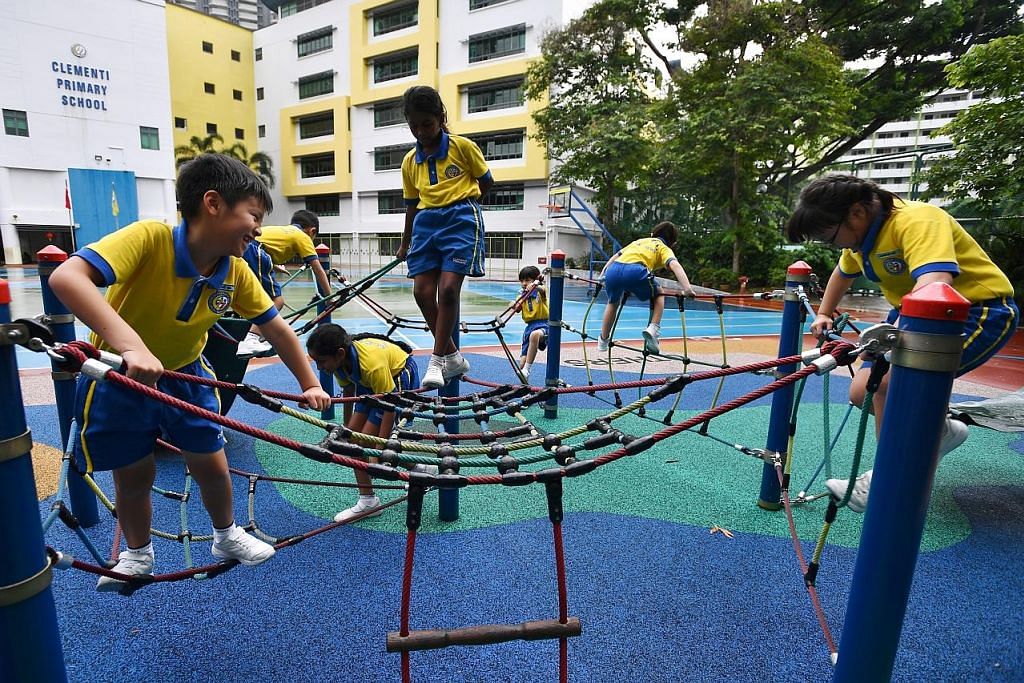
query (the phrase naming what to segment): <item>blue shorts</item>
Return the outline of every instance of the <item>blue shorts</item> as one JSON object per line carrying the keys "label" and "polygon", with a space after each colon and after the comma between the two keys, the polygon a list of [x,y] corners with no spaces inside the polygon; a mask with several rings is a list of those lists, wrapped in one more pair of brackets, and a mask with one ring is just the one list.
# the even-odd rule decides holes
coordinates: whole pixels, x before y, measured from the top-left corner
{"label": "blue shorts", "polygon": [[[997,353],[1012,337],[1019,323],[1020,315],[1015,301],[1009,296],[971,304],[964,327],[964,341],[960,364],[955,376],[960,376],[977,368]],[[899,317],[899,309],[891,309],[885,321],[894,325]],[[872,365],[872,361],[865,361],[861,367],[869,369]]]}
{"label": "blue shorts", "polygon": [[[410,355],[403,370],[395,378],[399,390],[405,390],[418,389],[420,384],[420,377],[418,368],[412,355]],[[367,414],[367,422],[377,426],[381,424],[384,413],[382,408],[360,401],[356,403],[353,409],[355,412]],[[375,393],[370,389],[358,383],[355,393],[357,396]]]}
{"label": "blue shorts", "polygon": [[521,356],[527,356],[531,334],[536,330],[542,330],[543,336],[538,348],[544,345],[548,332],[548,322],[545,320],[535,320],[528,323],[522,337],[522,345]]}
{"label": "blue shorts", "polygon": [[[200,454],[214,453],[222,449],[225,443],[221,426],[147,397],[114,383],[96,381],[80,374],[77,385],[75,414],[79,429],[74,445],[76,464],[82,472],[112,470],[131,465],[152,453],[157,439],[161,438],[183,450]],[[196,406],[219,413],[220,402],[217,389],[176,379],[161,378],[156,386],[159,390]],[[180,368],[178,372],[214,379],[214,373],[203,361],[199,360]]]}
{"label": "blue shorts", "polygon": [[407,257],[408,278],[433,270],[457,273],[474,277],[482,277],[484,273],[485,250],[484,227],[481,206],[474,200],[468,199],[443,207],[422,209],[415,214],[412,235],[412,241]]}
{"label": "blue shorts", "polygon": [[648,301],[657,292],[657,288],[650,277],[651,273],[642,263],[623,263],[615,260],[605,271],[605,288],[610,302],[619,303],[623,295],[627,291],[642,301]]}

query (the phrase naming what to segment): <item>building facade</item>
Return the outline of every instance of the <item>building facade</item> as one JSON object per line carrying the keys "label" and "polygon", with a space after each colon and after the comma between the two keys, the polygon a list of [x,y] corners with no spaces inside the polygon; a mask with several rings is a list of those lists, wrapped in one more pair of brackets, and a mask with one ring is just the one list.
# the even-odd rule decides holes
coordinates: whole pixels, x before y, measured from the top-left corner
{"label": "building facade", "polygon": [[333,252],[366,259],[370,266],[394,253],[404,225],[405,204],[402,197],[401,160],[414,143],[401,107],[401,94],[411,85],[430,85],[438,90],[446,106],[450,131],[472,138],[480,146],[495,178],[495,187],[483,198],[490,265],[514,277],[520,263],[536,263],[555,242],[571,255],[586,250],[587,239],[574,226],[561,232],[547,223],[549,163],[543,148],[535,139],[532,113],[545,104],[524,99],[524,78],[529,62],[540,54],[540,37],[563,22],[561,2],[546,0],[298,0],[280,3],[278,23],[254,33],[256,108],[259,148],[276,160],[280,176],[272,221],[283,222],[298,208],[310,209],[321,217],[321,237],[331,242]]}
{"label": "building facade", "polygon": [[168,4],[174,4],[222,19],[236,25],[252,30],[270,25],[275,19],[274,13],[259,0],[167,0]]}
{"label": "building facade", "polygon": [[120,0],[114,9],[107,0],[33,0],[0,0],[0,99],[5,129],[0,137],[0,237],[4,262],[11,265],[33,260],[36,252],[51,242],[69,251],[141,216],[173,221],[175,214],[171,99],[167,83],[168,57],[163,0]]}

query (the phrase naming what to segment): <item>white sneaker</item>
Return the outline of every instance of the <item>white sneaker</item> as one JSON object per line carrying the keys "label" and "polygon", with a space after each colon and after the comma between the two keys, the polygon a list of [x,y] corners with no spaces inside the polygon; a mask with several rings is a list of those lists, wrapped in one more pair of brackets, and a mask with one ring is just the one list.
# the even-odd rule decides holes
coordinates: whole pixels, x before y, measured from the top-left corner
{"label": "white sneaker", "polygon": [[273,354],[273,347],[270,342],[265,340],[256,333],[250,332],[238,345],[236,352],[236,357],[243,358],[262,357]]}
{"label": "white sneaker", "polygon": [[[859,513],[863,513],[866,508],[873,470],[869,470],[857,478],[847,506],[852,512]],[[826,486],[832,495],[841,500],[845,494],[848,487],[848,480],[830,479],[826,481]]]}
{"label": "white sneaker", "polygon": [[453,379],[464,375],[468,373],[470,369],[470,365],[468,361],[460,352],[457,351],[449,355],[443,357],[442,376],[446,384]]}
{"label": "white sneaker", "polygon": [[609,340],[603,337],[599,336],[597,348],[599,353],[604,353],[608,351],[610,343]]}
{"label": "white sneaker", "polygon": [[528,381],[532,368],[532,364],[525,364],[520,370],[521,373],[524,379]]}
{"label": "white sneaker", "polygon": [[379,516],[383,513],[383,509],[374,509],[380,507],[380,501],[378,497],[374,496],[371,500],[367,500],[360,496],[356,504],[353,506],[336,514],[333,518],[335,522],[343,522],[348,521],[361,514],[373,510],[359,518],[362,519]]}
{"label": "white sneaker", "polygon": [[938,454],[940,458],[958,447],[965,442],[969,434],[969,428],[964,422],[951,418],[947,418],[944,423],[941,437],[938,449]]}
{"label": "white sneaker", "polygon": [[644,329],[642,333],[644,340],[644,346],[647,353],[656,354],[660,353],[660,345],[659,341],[660,333],[660,328],[651,323]]}
{"label": "white sneaker", "polygon": [[442,358],[432,355],[429,361],[425,372],[421,381],[421,388],[428,389],[440,389],[445,383],[443,372],[444,362]]}
{"label": "white sneaker", "polygon": [[235,559],[244,565],[251,566],[258,565],[270,559],[276,552],[275,548],[269,544],[245,532],[241,527],[235,526],[230,536],[219,543],[215,541],[211,549],[212,555],[219,559]]}
{"label": "white sneaker", "polygon": [[[152,575],[154,570],[154,554],[126,550],[119,553],[118,562],[111,570],[126,575]],[[126,582],[107,576],[100,576],[95,589],[101,592],[117,592],[130,584]]]}

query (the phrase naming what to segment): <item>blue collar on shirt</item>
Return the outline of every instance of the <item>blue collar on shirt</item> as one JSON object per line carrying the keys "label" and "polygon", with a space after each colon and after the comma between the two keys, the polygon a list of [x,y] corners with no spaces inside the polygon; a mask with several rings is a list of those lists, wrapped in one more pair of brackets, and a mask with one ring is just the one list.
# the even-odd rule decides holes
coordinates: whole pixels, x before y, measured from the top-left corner
{"label": "blue collar on shirt", "polygon": [[415,146],[416,152],[415,159],[416,163],[422,163],[428,159],[445,159],[448,155],[450,138],[447,132],[441,131],[440,143],[436,152],[428,156],[424,154],[421,144],[417,141]]}
{"label": "blue collar on shirt", "polygon": [[862,255],[863,269],[866,276],[871,280],[876,282],[880,281],[873,268],[870,261],[870,254],[876,242],[882,226],[889,217],[889,211],[882,210],[875,218],[869,227],[868,231],[861,245],[857,250]]}
{"label": "blue collar on shirt", "polygon": [[173,229],[173,240],[175,256],[174,263],[175,276],[185,278],[192,278],[192,285],[176,316],[177,320],[185,322],[190,319],[203,292],[204,286],[208,285],[215,290],[221,290],[230,268],[230,257],[224,256],[218,262],[211,276],[202,276],[195,267],[187,247],[187,222],[184,218],[179,225]]}

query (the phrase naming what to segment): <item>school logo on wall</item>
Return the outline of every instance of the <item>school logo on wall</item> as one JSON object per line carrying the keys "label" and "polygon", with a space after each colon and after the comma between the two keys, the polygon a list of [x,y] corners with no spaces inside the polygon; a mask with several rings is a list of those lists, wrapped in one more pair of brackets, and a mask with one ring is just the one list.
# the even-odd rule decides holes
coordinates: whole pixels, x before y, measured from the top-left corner
{"label": "school logo on wall", "polygon": [[907,265],[905,261],[897,257],[888,257],[883,260],[883,266],[886,272],[892,275],[899,275],[903,273],[907,270]]}
{"label": "school logo on wall", "polygon": [[462,172],[460,168],[453,164],[449,164],[445,169],[444,174],[448,179],[453,179],[459,176]]}
{"label": "school logo on wall", "polygon": [[208,306],[211,311],[219,315],[225,313],[229,308],[232,299],[230,290],[226,289],[219,289],[208,297]]}

